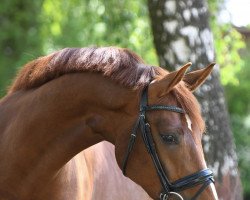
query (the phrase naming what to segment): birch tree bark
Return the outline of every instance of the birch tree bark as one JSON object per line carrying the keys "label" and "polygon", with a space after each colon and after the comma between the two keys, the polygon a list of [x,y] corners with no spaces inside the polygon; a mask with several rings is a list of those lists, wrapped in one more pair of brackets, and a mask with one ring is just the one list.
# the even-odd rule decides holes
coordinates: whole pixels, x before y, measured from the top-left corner
{"label": "birch tree bark", "polygon": [[[215,56],[213,46],[213,38],[208,22],[209,16],[207,4],[205,0],[148,0],[148,6],[150,15],[155,47],[158,55],[160,66],[166,66],[168,70],[174,70],[178,67],[189,61],[193,63],[192,69],[196,69],[201,68],[210,63],[215,61]],[[237,161],[234,142],[231,130],[229,123],[229,119],[223,89],[219,80],[219,70],[218,65],[214,70],[211,77],[206,82],[195,94],[201,105],[203,115],[206,121],[207,131],[203,138],[204,149],[208,166],[212,169],[215,174],[217,191],[220,199],[227,200],[242,200],[242,191],[237,166]]]}

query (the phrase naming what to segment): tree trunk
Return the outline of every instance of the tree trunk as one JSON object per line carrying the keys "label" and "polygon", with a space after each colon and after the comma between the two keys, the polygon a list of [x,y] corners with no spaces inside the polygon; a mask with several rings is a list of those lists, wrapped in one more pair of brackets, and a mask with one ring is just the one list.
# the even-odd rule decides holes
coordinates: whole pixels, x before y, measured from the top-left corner
{"label": "tree trunk", "polygon": [[[193,63],[193,69],[201,68],[210,63],[215,61],[213,45],[213,39],[208,20],[209,19],[208,8],[205,0],[148,0],[148,5],[154,39],[154,42],[159,59],[160,66],[166,66],[168,70],[174,70],[178,67],[189,61]],[[207,134],[204,135],[204,149],[208,165],[213,171],[215,175],[217,191],[220,199],[227,200],[242,200],[242,190],[237,167],[237,161],[234,142],[231,130],[229,123],[229,119],[225,101],[224,92],[219,80],[219,70],[218,65],[214,70],[211,77],[195,93],[201,105],[203,115],[206,121],[207,129]]]}

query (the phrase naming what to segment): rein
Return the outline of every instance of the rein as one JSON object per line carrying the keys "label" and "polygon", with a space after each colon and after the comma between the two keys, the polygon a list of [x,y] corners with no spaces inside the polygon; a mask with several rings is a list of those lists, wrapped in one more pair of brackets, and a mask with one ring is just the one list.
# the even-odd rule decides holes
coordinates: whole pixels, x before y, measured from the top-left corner
{"label": "rein", "polygon": [[133,148],[137,134],[139,128],[142,135],[143,140],[147,150],[151,157],[155,167],[161,183],[163,190],[159,196],[160,200],[168,200],[171,195],[174,195],[178,197],[183,200],[183,198],[180,194],[176,193],[202,184],[201,188],[198,191],[190,200],[196,200],[200,194],[204,191],[209,184],[214,182],[212,170],[208,169],[204,169],[193,174],[184,177],[176,181],[171,183],[167,177],[157,153],[151,131],[150,125],[147,121],[146,116],[146,112],[148,111],[161,110],[165,110],[174,112],[182,114],[185,114],[185,112],[182,108],[174,106],[160,105],[154,105],[148,106],[148,96],[147,87],[143,91],[142,96],[140,102],[140,111],[139,116],[132,130],[128,146],[123,162],[122,169],[124,176],[126,172],[126,168],[129,156]]}

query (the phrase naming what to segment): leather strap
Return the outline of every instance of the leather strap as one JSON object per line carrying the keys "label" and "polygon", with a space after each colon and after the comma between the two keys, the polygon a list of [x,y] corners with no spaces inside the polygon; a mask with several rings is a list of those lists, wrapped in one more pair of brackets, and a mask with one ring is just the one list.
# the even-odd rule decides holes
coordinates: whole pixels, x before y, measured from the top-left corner
{"label": "leather strap", "polygon": [[209,169],[205,169],[193,174],[184,177],[172,183],[168,179],[159,159],[155,146],[151,131],[150,126],[146,119],[146,112],[156,110],[164,110],[183,114],[186,112],[182,108],[174,106],[158,105],[154,105],[148,106],[147,98],[148,100],[147,92],[147,88],[145,88],[142,94],[142,97],[140,103],[140,110],[139,117],[136,122],[132,130],[128,146],[123,162],[122,169],[124,176],[126,172],[126,168],[129,156],[132,151],[135,141],[137,134],[139,128],[145,145],[145,146],[152,159],[161,183],[163,191],[160,195],[160,200],[167,200],[170,193],[173,192],[173,193],[185,190],[201,184],[203,184],[202,186],[191,200],[195,200],[210,183],[214,182],[213,175],[212,171]]}
{"label": "leather strap", "polygon": [[130,136],[128,147],[126,151],[125,158],[124,156],[122,167],[122,171],[125,176],[126,174],[126,168],[129,156],[133,148],[137,134],[138,130],[140,123],[139,125],[140,120],[140,116],[136,122],[135,126],[134,126]]}

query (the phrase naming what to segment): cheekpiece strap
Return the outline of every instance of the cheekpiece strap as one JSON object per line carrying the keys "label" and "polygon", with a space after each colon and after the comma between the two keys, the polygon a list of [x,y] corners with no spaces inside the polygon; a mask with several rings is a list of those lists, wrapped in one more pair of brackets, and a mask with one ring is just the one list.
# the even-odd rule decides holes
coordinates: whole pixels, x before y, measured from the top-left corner
{"label": "cheekpiece strap", "polygon": [[130,137],[128,146],[122,165],[122,170],[124,175],[125,175],[128,159],[131,152],[135,143],[135,140],[137,135],[138,129],[140,129],[144,143],[151,157],[154,164],[161,183],[164,191],[161,193],[160,198],[162,200],[167,200],[170,194],[179,195],[175,192],[177,192],[193,187],[197,185],[203,184],[200,189],[192,199],[195,200],[208,185],[212,182],[214,182],[213,178],[213,174],[211,170],[205,169],[193,174],[180,179],[172,183],[168,179],[164,170],[161,163],[156,150],[149,123],[147,122],[146,115],[146,111],[159,110],[165,110],[178,113],[185,114],[185,112],[182,108],[175,106],[169,105],[171,106],[163,105],[152,105],[148,106],[148,100],[147,87],[143,89],[140,105],[140,114],[132,130]]}

